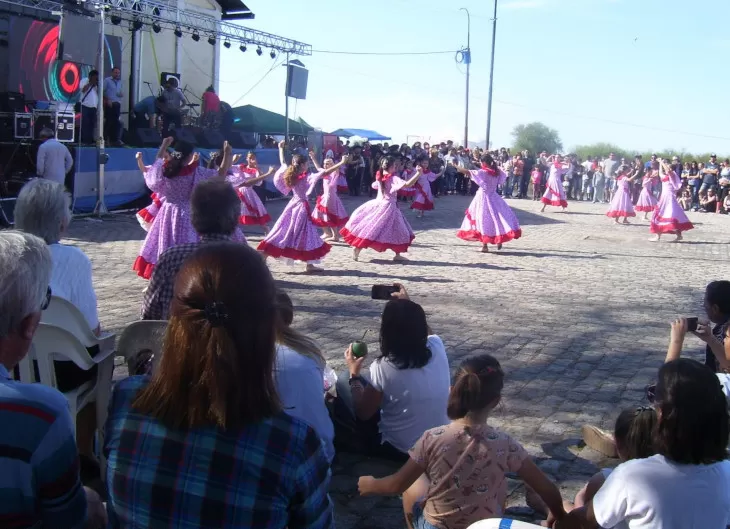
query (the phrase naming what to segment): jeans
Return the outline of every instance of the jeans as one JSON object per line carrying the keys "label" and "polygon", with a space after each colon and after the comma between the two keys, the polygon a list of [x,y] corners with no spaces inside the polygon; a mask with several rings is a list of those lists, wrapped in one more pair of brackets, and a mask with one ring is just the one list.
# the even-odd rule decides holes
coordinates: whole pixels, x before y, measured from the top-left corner
{"label": "jeans", "polygon": [[81,143],[89,144],[94,143],[94,131],[96,126],[97,108],[82,106],[81,107],[81,118],[80,139]]}
{"label": "jeans", "polygon": [[179,111],[170,111],[162,114],[163,125],[162,134],[163,137],[167,137],[171,135],[170,131],[181,127],[181,115]]}
{"label": "jeans", "polygon": [[113,102],[110,106],[105,108],[105,132],[109,142],[114,143],[120,141],[120,125],[121,105],[117,102]]}
{"label": "jeans", "polygon": [[423,512],[423,504],[416,502],[413,507],[413,516],[412,521],[414,529],[439,529],[427,521]]}
{"label": "jeans", "polygon": [[450,172],[443,174],[445,192],[454,192],[456,183],[456,175]]}
{"label": "jeans", "polygon": [[700,187],[698,186],[694,185],[690,187],[692,199],[691,206],[692,209],[699,209],[699,195]]}
{"label": "jeans", "polygon": [[512,195],[514,184],[514,178],[515,178],[513,174],[509,174],[503,186],[503,196],[508,197],[512,197]]}

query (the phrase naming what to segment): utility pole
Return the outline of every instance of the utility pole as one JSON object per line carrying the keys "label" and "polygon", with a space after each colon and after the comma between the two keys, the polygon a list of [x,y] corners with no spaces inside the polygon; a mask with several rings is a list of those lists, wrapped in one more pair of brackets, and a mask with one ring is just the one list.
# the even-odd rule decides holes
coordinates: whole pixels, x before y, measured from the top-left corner
{"label": "utility pole", "polygon": [[467,26],[467,47],[465,51],[462,51],[462,59],[466,64],[466,85],[465,108],[465,119],[464,132],[463,147],[468,149],[469,119],[469,102],[470,80],[470,66],[471,62],[470,39],[470,14],[468,8],[459,8],[466,12],[468,25]]}
{"label": "utility pole", "polygon": [[497,19],[497,0],[494,0],[493,34],[492,35],[491,60],[489,84],[488,101],[487,129],[486,130],[486,146],[485,150],[489,151],[492,108],[493,80],[495,56],[496,33]]}

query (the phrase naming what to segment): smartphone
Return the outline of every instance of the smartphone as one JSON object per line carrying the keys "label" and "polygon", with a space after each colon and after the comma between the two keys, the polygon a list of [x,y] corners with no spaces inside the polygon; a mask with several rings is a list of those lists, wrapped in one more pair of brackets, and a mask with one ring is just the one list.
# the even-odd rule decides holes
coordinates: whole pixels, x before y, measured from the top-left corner
{"label": "smartphone", "polygon": [[398,292],[399,288],[393,285],[374,285],[371,291],[371,295],[372,299],[379,300],[388,300],[392,299],[392,294]]}
{"label": "smartphone", "polygon": [[697,330],[698,322],[698,318],[696,317],[688,317],[687,319],[686,317],[687,324],[687,328],[688,332],[692,332]]}

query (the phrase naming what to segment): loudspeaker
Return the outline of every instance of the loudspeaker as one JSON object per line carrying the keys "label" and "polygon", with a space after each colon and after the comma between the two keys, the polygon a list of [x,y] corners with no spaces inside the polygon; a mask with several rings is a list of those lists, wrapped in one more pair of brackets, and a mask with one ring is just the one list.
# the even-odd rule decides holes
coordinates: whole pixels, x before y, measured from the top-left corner
{"label": "loudspeaker", "polygon": [[[100,31],[100,22],[91,17],[76,15],[66,11],[62,16],[59,26],[60,34],[58,50],[59,52],[59,60],[72,62],[87,65],[93,65],[97,63],[97,49],[93,46],[89,46],[89,37],[99,35]],[[71,66],[78,69],[78,65]]]}
{"label": "loudspeaker", "polygon": [[292,65],[288,65],[287,69],[286,92],[286,96],[302,100],[306,99],[308,76],[308,69],[301,67]]}
{"label": "loudspeaker", "polygon": [[5,92],[0,94],[0,112],[16,112],[20,113],[25,112],[25,98],[24,94],[17,92]]}
{"label": "loudspeaker", "polygon": [[187,128],[178,128],[174,130],[173,137],[174,135],[175,140],[184,141],[194,145],[196,144],[196,138],[194,133],[191,129]]}
{"label": "loudspeaker", "polygon": [[225,138],[221,132],[217,130],[206,129],[202,129],[197,137],[200,146],[206,148],[217,149],[222,148]]}
{"label": "loudspeaker", "polygon": [[228,136],[228,141],[233,148],[240,149],[253,149],[257,147],[258,143],[258,135],[254,133],[236,131],[232,131]]}
{"label": "loudspeaker", "polygon": [[10,112],[0,112],[0,141],[4,141],[11,142],[15,139],[13,134],[14,128],[14,124],[15,114]]}
{"label": "loudspeaker", "polygon": [[132,138],[133,145],[141,147],[151,147],[160,146],[162,139],[159,133],[156,129],[148,128],[137,128]]}

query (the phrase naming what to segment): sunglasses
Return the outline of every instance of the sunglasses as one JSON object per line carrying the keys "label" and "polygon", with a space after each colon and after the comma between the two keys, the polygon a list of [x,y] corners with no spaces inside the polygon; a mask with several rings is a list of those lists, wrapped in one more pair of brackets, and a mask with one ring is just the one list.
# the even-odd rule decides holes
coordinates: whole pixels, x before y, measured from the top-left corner
{"label": "sunglasses", "polygon": [[52,295],[52,290],[50,286],[49,287],[48,285],[45,299],[43,302],[41,306],[41,311],[45,311],[49,306],[51,301]]}

